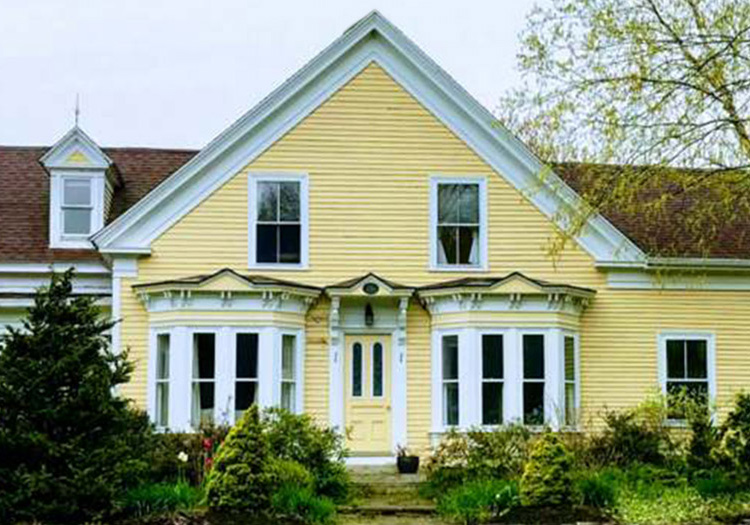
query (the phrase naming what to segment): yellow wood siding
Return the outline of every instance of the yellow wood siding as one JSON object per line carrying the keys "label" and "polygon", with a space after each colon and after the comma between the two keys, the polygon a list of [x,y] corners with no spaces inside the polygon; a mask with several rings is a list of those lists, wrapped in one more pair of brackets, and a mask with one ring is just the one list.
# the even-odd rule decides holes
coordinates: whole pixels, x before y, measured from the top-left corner
{"label": "yellow wood siding", "polygon": [[[716,335],[719,400],[725,401],[733,389],[750,385],[749,335],[745,325],[750,309],[750,293],[627,291],[607,290],[605,276],[594,268],[592,259],[577,246],[569,247],[555,264],[545,253],[554,228],[542,214],[382,70],[372,64],[153,243],[151,256],[140,261],[138,283],[210,273],[226,266],[247,274],[248,242],[248,175],[249,170],[303,172],[309,174],[309,270],[261,271],[264,275],[324,286],[372,271],[403,284],[420,285],[477,274],[429,271],[429,175],[487,176],[489,273],[496,276],[517,270],[535,278],[593,288],[599,291],[581,320],[582,401],[589,410],[583,417],[592,417],[605,405],[613,408],[639,402],[657,383],[657,333],[663,329],[712,330]],[[413,301],[408,313],[408,441],[418,447],[427,446],[431,410],[430,367],[430,323],[428,314]],[[328,415],[328,302],[322,300],[307,315],[305,378],[305,409],[326,422]],[[147,314],[131,292],[132,280],[123,280],[122,339],[139,365],[132,381],[123,391],[143,404],[145,400]]]}

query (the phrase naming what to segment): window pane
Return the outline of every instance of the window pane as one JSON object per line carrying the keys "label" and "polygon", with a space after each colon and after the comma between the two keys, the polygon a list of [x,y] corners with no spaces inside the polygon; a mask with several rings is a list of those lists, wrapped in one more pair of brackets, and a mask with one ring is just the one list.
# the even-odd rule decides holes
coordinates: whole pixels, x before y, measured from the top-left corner
{"label": "window pane", "polygon": [[438,224],[445,223],[454,224],[459,222],[459,211],[460,185],[454,184],[438,184]]}
{"label": "window pane", "polygon": [[667,389],[669,409],[668,417],[674,419],[684,419],[686,416],[684,412],[684,405],[677,403],[679,396],[684,394],[701,403],[708,404],[708,382],[688,382],[670,381],[666,383]]}
{"label": "window pane", "polygon": [[202,425],[210,424],[213,422],[214,402],[214,386],[213,382],[202,382],[198,383],[193,383],[193,396],[192,405],[193,409],[191,418],[193,427],[197,428]]}
{"label": "window pane", "polygon": [[279,184],[274,182],[257,182],[257,219],[260,221],[269,221],[274,222],[278,220],[278,200]]}
{"label": "window pane", "polygon": [[383,348],[381,343],[375,343],[373,346],[373,354],[372,358],[373,376],[372,380],[373,396],[379,397],[383,395]]}
{"label": "window pane", "polygon": [[576,406],[575,393],[575,383],[565,383],[565,423],[568,425],[573,425],[577,422],[575,421],[576,415],[576,411],[575,404]]}
{"label": "window pane", "polygon": [[284,225],[279,227],[280,238],[279,243],[280,249],[279,262],[284,263],[299,263],[301,259],[300,256],[301,251],[300,246],[300,225]]}
{"label": "window pane", "polygon": [[162,427],[168,427],[168,411],[169,389],[169,384],[166,382],[161,382],[156,384],[156,425]]}
{"label": "window pane", "polygon": [[256,230],[257,234],[256,243],[256,254],[257,262],[262,263],[273,263],[278,262],[278,231],[279,226],[271,225],[257,225]]}
{"label": "window pane", "polygon": [[258,374],[258,334],[252,333],[241,333],[236,335],[236,378],[257,378]]}
{"label": "window pane", "polygon": [[498,425],[502,423],[503,386],[503,384],[498,382],[482,383],[482,423],[485,425]]}
{"label": "window pane", "polygon": [[544,336],[539,334],[532,335],[523,335],[523,357],[524,379],[544,379]]}
{"label": "window pane", "polygon": [[687,366],[688,364],[687,377],[689,378],[704,379],[708,377],[707,370],[707,359],[706,340],[690,340],[686,342],[687,348]]}
{"label": "window pane", "polygon": [[357,397],[361,397],[362,393],[362,350],[362,345],[359,343],[354,343],[352,350],[352,396]]}
{"label": "window pane", "polygon": [[206,379],[213,379],[215,376],[215,341],[214,334],[194,334],[193,378]]}
{"label": "window pane", "polygon": [[63,210],[63,233],[75,235],[79,234],[86,234],[90,233],[90,223],[91,209],[86,209],[73,208]]}
{"label": "window pane", "polygon": [[467,184],[461,186],[461,196],[459,208],[459,222],[464,223],[473,223],[475,224],[479,222],[479,187],[475,184]]}
{"label": "window pane", "polygon": [[459,408],[458,383],[448,383],[444,385],[443,391],[444,401],[444,412],[443,416],[445,425],[458,425],[459,417]]}
{"label": "window pane", "polygon": [[571,381],[575,381],[575,342],[573,337],[568,337],[566,336],[564,340],[564,348],[565,356],[564,354],[565,366],[565,380]]}
{"label": "window pane", "polygon": [[683,340],[668,340],[666,344],[667,346],[667,377],[674,378],[685,378],[685,365],[684,342]]}
{"label": "window pane", "polygon": [[459,264],[469,264],[473,265],[479,263],[479,229],[476,227],[458,227],[459,237]]}
{"label": "window pane", "polygon": [[442,342],[443,362],[442,360],[443,372],[443,379],[452,380],[458,380],[458,335],[450,335],[448,336],[443,336]]}
{"label": "window pane", "polygon": [[90,181],[80,180],[64,180],[64,186],[63,205],[74,205],[91,206],[91,190]]}
{"label": "window pane", "polygon": [[530,383],[526,382],[523,386],[524,412],[524,423],[528,425],[540,425],[544,424],[544,383]]}
{"label": "window pane", "polygon": [[280,220],[296,222],[300,220],[300,203],[299,188],[300,184],[297,182],[280,182]]}
{"label": "window pane", "polygon": [[482,378],[502,379],[504,373],[503,366],[503,335],[482,335],[482,350],[483,356],[482,371]]}
{"label": "window pane", "polygon": [[257,393],[257,382],[239,381],[235,384],[235,420],[242,416],[242,413],[253,404],[257,401],[256,397]]}
{"label": "window pane", "polygon": [[157,356],[156,379],[169,379],[169,348],[170,334],[157,334]]}
{"label": "window pane", "polygon": [[282,336],[282,379],[287,380],[295,380],[295,364],[296,342],[296,336],[287,334]]}
{"label": "window pane", "polygon": [[296,386],[294,383],[284,382],[281,386],[281,407],[291,412],[295,412],[295,396]]}
{"label": "window pane", "polygon": [[438,264],[458,264],[458,227],[441,227],[438,228],[439,245],[438,248],[439,252],[438,257]]}

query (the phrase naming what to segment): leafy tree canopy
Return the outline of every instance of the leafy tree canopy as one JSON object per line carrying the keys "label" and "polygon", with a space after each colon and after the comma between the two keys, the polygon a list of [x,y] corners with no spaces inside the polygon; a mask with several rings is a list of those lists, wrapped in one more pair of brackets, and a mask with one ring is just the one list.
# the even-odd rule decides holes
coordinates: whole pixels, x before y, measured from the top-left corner
{"label": "leafy tree canopy", "polygon": [[[550,6],[536,9],[530,14],[522,39],[519,63],[525,85],[501,100],[501,120],[545,160],[552,163],[570,161],[586,164],[585,177],[576,188],[591,206],[571,212],[564,237],[578,233],[588,215],[599,210],[637,216],[656,225],[673,220],[672,213],[690,209],[680,220],[688,226],[692,256],[708,254],[721,239],[720,230],[738,226],[750,216],[750,128],[750,3],[733,0],[553,0]],[[683,255],[686,247],[665,243],[649,248],[653,255]]]}

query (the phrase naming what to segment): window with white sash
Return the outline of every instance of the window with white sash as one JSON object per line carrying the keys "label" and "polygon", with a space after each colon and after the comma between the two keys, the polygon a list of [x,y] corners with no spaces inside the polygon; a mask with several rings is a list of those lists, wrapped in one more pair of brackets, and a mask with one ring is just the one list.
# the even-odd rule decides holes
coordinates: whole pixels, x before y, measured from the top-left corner
{"label": "window with white sash", "polygon": [[170,333],[162,333],[157,335],[156,372],[156,391],[155,414],[155,423],[157,427],[166,428],[169,426],[169,397],[170,375]]}
{"label": "window with white sash", "polygon": [[674,403],[676,396],[687,396],[701,403],[708,405],[710,401],[715,395],[715,358],[714,339],[712,334],[692,333],[664,333],[660,337],[659,359],[662,391],[670,397],[669,418],[675,420],[684,420],[685,416],[679,403]]}
{"label": "window with white sash", "polygon": [[487,235],[485,178],[468,178],[460,179],[436,177],[432,179],[432,256],[431,265],[436,269],[479,269],[486,266],[486,243]]}
{"label": "window with white sash", "polygon": [[93,184],[92,178],[64,177],[62,181],[63,186],[61,207],[62,217],[62,235],[68,237],[86,237],[92,233],[92,217],[94,209],[94,201],[92,193]]}
{"label": "window with white sash", "polygon": [[459,336],[451,334],[442,336],[442,384],[443,406],[443,425],[448,426],[455,426],[459,424]]}

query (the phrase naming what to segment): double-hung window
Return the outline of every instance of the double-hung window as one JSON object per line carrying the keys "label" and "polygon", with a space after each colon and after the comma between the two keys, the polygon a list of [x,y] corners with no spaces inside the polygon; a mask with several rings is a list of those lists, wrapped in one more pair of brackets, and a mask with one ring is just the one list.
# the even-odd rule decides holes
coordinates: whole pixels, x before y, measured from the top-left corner
{"label": "double-hung window", "polygon": [[157,334],[156,363],[156,376],[155,380],[156,384],[155,415],[155,422],[158,427],[166,429],[169,425],[169,383],[170,375],[169,371],[170,363],[170,333]]}
{"label": "double-hung window", "polygon": [[258,356],[259,338],[257,333],[237,333],[236,338],[235,381],[234,389],[235,421],[238,421],[249,407],[257,402],[258,384]]}
{"label": "double-hung window", "polygon": [[282,337],[281,373],[281,407],[293,413],[296,411],[296,374],[297,366],[296,362],[297,348],[297,339],[295,335],[285,334]]}
{"label": "double-hung window", "polygon": [[194,333],[193,339],[192,380],[191,423],[193,428],[198,428],[202,425],[212,424],[214,420],[216,372],[216,333]]}
{"label": "double-hung window", "polygon": [[503,423],[503,395],[504,361],[503,357],[504,347],[503,334],[483,334],[482,339],[482,425],[499,425]]}
{"label": "double-hung window", "polygon": [[710,338],[702,336],[668,336],[663,339],[662,349],[665,373],[663,384],[664,391],[670,398],[669,419],[684,419],[684,415],[678,403],[674,403],[676,395],[685,395],[702,403],[708,403],[711,391],[712,362],[710,348]]}
{"label": "double-hung window", "polygon": [[544,399],[545,395],[545,366],[544,353],[545,347],[543,334],[524,334],[522,339],[523,379],[523,420],[526,425],[543,425],[545,421]]}
{"label": "double-hung window", "polygon": [[484,263],[486,227],[484,203],[484,180],[456,180],[435,178],[433,182],[433,198],[435,202],[433,242],[434,249],[433,260],[437,268],[481,268]]}
{"label": "double-hung window", "polygon": [[62,217],[62,232],[63,236],[74,237],[87,237],[91,232],[91,227],[93,211],[92,184],[92,180],[88,178],[66,178],[62,179],[63,187],[61,207]]}
{"label": "double-hung window", "polygon": [[459,342],[458,335],[444,335],[442,338],[442,383],[443,405],[443,424],[446,426],[455,426],[459,424]]}
{"label": "double-hung window", "polygon": [[251,174],[250,181],[250,266],[298,267],[306,265],[307,253],[307,191],[306,176],[282,176],[270,175],[266,177]]}

